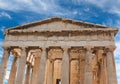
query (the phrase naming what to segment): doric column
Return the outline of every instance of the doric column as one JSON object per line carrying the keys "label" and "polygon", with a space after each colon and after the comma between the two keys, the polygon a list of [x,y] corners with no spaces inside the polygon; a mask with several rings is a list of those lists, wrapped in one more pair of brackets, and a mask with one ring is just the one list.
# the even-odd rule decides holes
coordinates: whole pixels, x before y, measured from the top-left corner
{"label": "doric column", "polygon": [[110,47],[112,48],[108,48],[107,51],[106,55],[107,57],[107,74],[108,80],[108,84],[118,84],[117,81],[116,71],[115,66],[114,59],[114,55],[113,54],[114,48]]}
{"label": "doric column", "polygon": [[48,73],[47,84],[53,84],[53,72],[54,64],[54,60],[50,60],[49,58],[49,66]]}
{"label": "doric column", "polygon": [[35,56],[35,62],[34,63],[32,75],[31,84],[37,84],[38,78],[39,80],[38,76],[40,64],[40,55],[36,55],[38,56]]}
{"label": "doric column", "polygon": [[11,69],[9,77],[8,84],[14,84],[15,82],[16,74],[18,62],[18,57],[14,56],[14,59],[13,60]]}
{"label": "doric column", "polygon": [[104,78],[105,76],[104,83],[107,84],[108,84],[108,80],[107,73],[107,58],[105,53],[104,55]]}
{"label": "doric column", "polygon": [[25,84],[30,84],[30,74],[31,68],[29,64],[27,67],[26,73],[26,77]]}
{"label": "doric column", "polygon": [[92,77],[93,77],[92,69],[92,65],[91,67],[92,63],[92,59],[93,55],[92,52],[92,48],[90,47],[86,47],[86,51],[85,62],[85,67],[84,78],[85,76],[84,80],[84,84],[93,84],[92,79],[93,81]]}
{"label": "doric column", "polygon": [[79,65],[79,78],[80,76],[79,80],[79,84],[84,84],[84,78],[85,66],[85,49],[81,50],[80,50],[79,54],[80,52]]}
{"label": "doric column", "polygon": [[[98,65],[97,63],[98,67],[97,71],[98,69],[97,73],[98,77],[96,75],[94,79],[96,79],[93,81],[96,81],[97,78],[97,82],[100,84],[107,84],[105,82],[106,78],[105,73],[105,63],[104,62],[105,56],[103,55],[104,51],[102,48],[98,48],[96,53],[97,57],[97,58]],[[95,83],[95,84],[96,84],[97,83]]]}
{"label": "doric column", "polygon": [[61,84],[69,84],[69,72],[70,74],[69,69],[69,59],[68,48],[63,48],[63,52],[62,65],[62,73]]}
{"label": "doric column", "polygon": [[9,57],[10,53],[10,49],[5,47],[4,50],[4,52],[1,65],[0,66],[1,70],[0,68],[0,84],[4,84],[5,74],[6,76],[6,71],[8,64]]}
{"label": "doric column", "polygon": [[24,48],[22,48],[21,55],[19,59],[19,63],[18,68],[16,80],[15,84],[24,84],[24,78],[25,72],[26,58],[26,49]]}
{"label": "doric column", "polygon": [[46,48],[42,48],[42,52],[40,61],[40,65],[38,77],[39,79],[37,84],[44,84],[45,80],[45,76],[46,68],[47,57]]}

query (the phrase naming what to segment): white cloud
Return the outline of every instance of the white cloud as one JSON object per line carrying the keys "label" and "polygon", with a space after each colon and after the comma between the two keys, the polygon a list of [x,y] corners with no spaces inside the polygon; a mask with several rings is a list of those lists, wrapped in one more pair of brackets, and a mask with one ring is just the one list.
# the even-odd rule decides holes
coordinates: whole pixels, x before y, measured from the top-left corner
{"label": "white cloud", "polygon": [[95,0],[86,0],[86,1],[99,7],[104,11],[107,12],[117,14],[119,15],[120,13],[120,8],[119,10],[120,6],[120,0],[115,0],[117,1],[111,0],[99,0],[101,1]]}
{"label": "white cloud", "polygon": [[83,10],[87,12],[91,10],[89,8],[85,8],[85,9]]}
{"label": "white cloud", "polygon": [[64,14],[64,12],[61,13],[61,12],[59,14],[58,10],[61,11],[64,11],[64,9],[63,9],[58,5],[57,4],[55,1],[56,0],[10,0],[12,1],[8,0],[0,0],[0,8],[7,10],[13,11],[17,12],[15,11],[22,11],[22,10],[26,11],[30,11],[38,13],[42,13],[40,14],[45,13],[43,14],[48,13],[48,15],[51,14],[56,14],[57,15],[58,14],[62,15],[60,14]]}
{"label": "white cloud", "polygon": [[12,18],[9,14],[5,12],[1,12],[0,15],[0,17],[7,17],[8,19],[12,19]]}
{"label": "white cloud", "polygon": [[73,12],[74,15],[78,14],[78,11],[76,10],[74,11]]}
{"label": "white cloud", "polygon": [[[72,12],[67,10],[60,6],[57,0],[0,0],[0,8],[7,10],[16,11],[20,11],[22,10],[27,11],[31,11],[39,13],[45,13],[45,12],[49,14],[53,14],[56,15],[60,14],[61,15],[65,14],[66,16],[66,12],[68,14],[72,13]],[[95,0],[69,0],[71,1],[67,0],[65,1],[64,1],[61,3],[68,2],[72,2],[73,4],[80,5],[84,3],[86,4],[87,3],[92,4],[100,8],[105,12],[107,12],[120,15],[120,0],[115,0],[117,1],[111,0],[99,0],[101,1]],[[89,11],[89,8],[88,8],[86,9],[85,10],[85,11]],[[73,12],[73,15],[75,13],[76,15],[76,12]]]}
{"label": "white cloud", "polygon": [[[16,12],[17,11],[30,11],[42,14],[53,16],[65,16],[69,17],[70,16],[71,18],[78,14],[79,15],[83,14],[84,13],[81,11],[85,10],[83,11],[88,12],[90,11],[89,7],[84,6],[86,7],[86,8],[82,10],[69,10],[69,8],[67,5],[68,9],[64,8],[64,6],[62,7],[59,2],[58,0],[9,0],[11,1],[7,0],[0,0],[0,8],[3,9],[12,11]],[[83,4],[91,4],[96,6],[100,8],[105,12],[112,13],[119,15],[120,15],[120,5],[119,7],[120,1],[118,0],[117,1],[111,0],[99,0],[101,1],[95,0],[68,0],[64,1],[60,0],[63,2],[61,3],[67,2],[71,2],[73,4],[82,6],[80,5]],[[71,4],[70,6],[72,6]]]}
{"label": "white cloud", "polygon": [[96,0],[72,0],[73,3],[77,5],[81,5],[82,3],[86,3],[84,4],[88,3],[96,6],[100,8],[105,12],[111,13],[115,14],[120,15],[120,0],[98,0],[100,1]]}

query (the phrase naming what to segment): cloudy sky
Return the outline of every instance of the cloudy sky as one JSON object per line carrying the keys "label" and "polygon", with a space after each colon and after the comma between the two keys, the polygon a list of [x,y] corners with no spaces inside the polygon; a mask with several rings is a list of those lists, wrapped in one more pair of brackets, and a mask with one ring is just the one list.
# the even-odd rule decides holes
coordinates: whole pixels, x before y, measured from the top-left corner
{"label": "cloudy sky", "polygon": [[[74,19],[80,20],[88,22],[92,22],[92,23],[105,25],[120,28],[120,0],[82,0],[0,0],[0,45],[1,47],[4,39],[4,35],[3,33],[4,29],[20,25],[39,20],[41,20],[52,17],[56,16],[60,17],[64,17]],[[114,53],[115,57],[116,67],[117,71],[117,75],[119,83],[120,84],[120,31],[119,31],[115,38],[115,43],[117,47]],[[4,49],[0,48],[0,61],[1,61],[3,50]],[[8,68],[7,74],[6,78],[8,78],[10,68]],[[9,65],[10,67],[11,62],[10,60]],[[12,59],[13,58],[9,59],[12,60]]]}

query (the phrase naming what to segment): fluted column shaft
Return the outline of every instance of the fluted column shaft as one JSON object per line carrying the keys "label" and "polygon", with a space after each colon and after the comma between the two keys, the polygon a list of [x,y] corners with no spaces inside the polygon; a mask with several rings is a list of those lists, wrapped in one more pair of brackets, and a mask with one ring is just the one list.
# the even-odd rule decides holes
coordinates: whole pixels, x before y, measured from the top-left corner
{"label": "fluted column shaft", "polygon": [[11,69],[9,77],[8,84],[14,84],[15,82],[16,74],[18,61],[18,57],[15,57],[15,55],[13,60]]}
{"label": "fluted column shaft", "polygon": [[79,78],[79,84],[84,84],[84,78],[85,66],[85,50],[83,50],[85,49],[81,50],[79,61],[79,76],[80,80]]}
{"label": "fluted column shaft", "polygon": [[53,84],[53,70],[54,64],[54,60],[49,60],[49,68],[48,79],[47,84]]}
{"label": "fluted column shaft", "polygon": [[107,60],[107,74],[108,80],[108,84],[118,84],[117,81],[116,71],[115,66],[114,60],[113,51],[112,49],[108,49],[107,54],[106,52]]}
{"label": "fluted column shaft", "polygon": [[85,64],[85,73],[84,78],[85,76],[84,80],[84,84],[93,84],[92,79],[93,81],[92,77],[93,78],[92,68],[91,64],[92,66],[92,55],[93,57],[92,53],[91,48],[86,48],[87,52],[86,50]]}
{"label": "fluted column shaft", "polygon": [[40,65],[38,77],[39,79],[37,84],[44,84],[45,82],[45,77],[46,67],[47,57],[46,48],[43,48],[42,51],[42,53],[40,61]]}
{"label": "fluted column shaft", "polygon": [[30,84],[30,73],[31,67],[29,65],[27,66],[26,77],[25,84]]}
{"label": "fluted column shaft", "polygon": [[40,56],[36,57],[35,58],[35,63],[34,63],[32,75],[31,84],[37,84],[38,78],[39,80],[38,76],[40,64]]}
{"label": "fluted column shaft", "polygon": [[4,52],[1,65],[0,66],[1,70],[0,68],[0,84],[4,84],[5,74],[6,76],[6,71],[8,64],[8,62],[10,54],[10,49],[8,48],[4,48]]}
{"label": "fluted column shaft", "polygon": [[98,62],[97,66],[98,64],[98,69],[97,73],[98,77],[96,76],[95,75],[95,80],[93,80],[97,82],[95,84],[97,83],[102,84],[106,84],[105,80],[106,82],[105,69],[106,65],[105,67],[105,61],[104,63],[105,59],[104,61],[105,57],[104,54],[103,56],[104,50],[102,48],[98,48],[100,49],[97,49],[97,54],[96,52],[97,56],[97,64]]}
{"label": "fluted column shaft", "polygon": [[64,51],[63,52],[62,65],[62,74],[61,83],[64,84],[69,84],[69,72],[70,74],[69,69],[69,61],[68,48],[63,48]]}
{"label": "fluted column shaft", "polygon": [[17,73],[16,82],[15,84],[24,84],[24,78],[25,72],[26,58],[26,49],[24,48],[22,48],[21,57],[19,59],[19,64]]}

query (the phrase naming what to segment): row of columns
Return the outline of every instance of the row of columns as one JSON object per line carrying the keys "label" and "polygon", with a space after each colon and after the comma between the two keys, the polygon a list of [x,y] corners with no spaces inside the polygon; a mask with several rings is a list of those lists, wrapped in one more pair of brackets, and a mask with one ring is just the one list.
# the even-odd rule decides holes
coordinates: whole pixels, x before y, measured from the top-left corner
{"label": "row of columns", "polygon": [[[13,63],[12,66],[8,83],[11,84],[24,84],[24,79],[26,65],[26,61],[27,53],[26,48],[21,48],[21,56],[19,58],[19,64],[18,61],[17,57],[14,57]],[[33,84],[45,84],[45,73],[46,69],[47,53],[46,48],[42,48],[42,53],[40,59],[38,58],[36,59],[34,69],[33,67],[33,72],[31,81],[26,81],[25,83],[28,84],[30,83],[28,82],[31,82]],[[114,62],[113,54],[113,50],[110,49],[112,48],[108,48],[106,54],[106,68],[107,72],[106,70],[107,77],[106,77],[108,81],[107,80],[106,84],[117,84],[116,72]],[[92,56],[93,56],[92,53],[92,48],[88,47],[87,49],[86,47],[85,65],[84,80],[84,84],[93,84],[93,76],[91,64]],[[62,65],[62,70],[61,83],[64,84],[70,84],[70,83],[69,76],[70,78],[69,68],[70,64],[69,63],[70,58],[69,57],[68,48],[66,47],[67,48],[63,48],[63,52]],[[1,65],[2,69],[0,72],[0,84],[3,84],[4,82],[7,66],[10,53],[10,49],[8,48],[4,48],[4,52],[2,61]],[[27,73],[26,80],[30,80],[30,68],[31,67],[27,66]],[[49,81],[48,79],[49,84],[50,84],[54,83],[51,81],[53,80],[52,73],[49,73],[49,79],[48,77]],[[52,70],[53,64],[51,60],[50,63],[50,69],[49,67],[50,72],[54,71]],[[17,65],[18,63],[18,67]]]}

